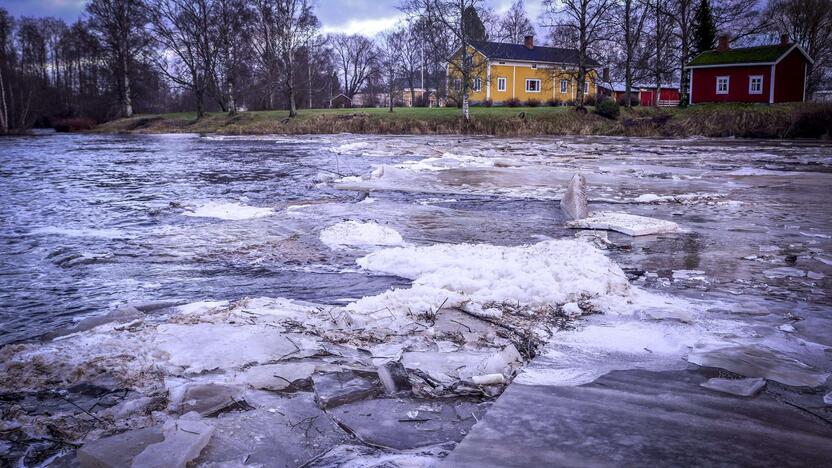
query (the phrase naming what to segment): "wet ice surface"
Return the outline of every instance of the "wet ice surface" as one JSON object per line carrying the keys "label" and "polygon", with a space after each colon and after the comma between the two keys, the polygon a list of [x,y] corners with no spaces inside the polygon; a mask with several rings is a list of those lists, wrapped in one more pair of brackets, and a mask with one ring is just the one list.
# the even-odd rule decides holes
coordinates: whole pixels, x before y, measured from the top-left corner
{"label": "wet ice surface", "polygon": [[[322,137],[59,136],[0,140],[2,290],[0,294],[1,343],[45,334],[85,316],[103,314],[124,303],[218,301],[175,310],[161,307],[140,320],[128,313],[115,325],[63,339],[42,351],[32,345],[17,356],[7,348],[3,360],[36,356],[48,368],[55,354],[77,353],[80,361],[59,372],[30,372],[24,363],[13,368],[18,384],[2,391],[36,391],[47,375],[66,385],[93,378],[101,368],[124,368],[132,394],[106,410],[122,415],[119,430],[167,423],[166,400],[193,382],[245,387],[248,412],[238,407],[207,421],[216,428],[201,460],[202,464],[238,462],[239,439],[256,427],[276,427],[261,437],[297,437],[297,452],[259,442],[248,456],[265,460],[281,451],[303,461],[356,460],[427,464],[446,454],[474,423],[466,406],[490,399],[459,383],[490,372],[487,364],[513,340],[499,336],[485,319],[524,324],[523,308],[554,306],[556,327],[533,334],[549,342],[516,382],[564,386],[587,384],[616,369],[676,370],[697,364],[722,367],[732,376],[763,377],[787,385],[816,388],[806,398],[822,412],[831,345],[832,208],[827,199],[832,181],[832,148],[822,144],[712,140],[655,141],[608,138],[546,138],[525,140],[446,137],[376,137],[343,135]],[[622,268],[592,271],[604,262],[580,262],[596,254],[573,249],[552,250],[550,239],[574,239],[556,202],[577,170],[586,175],[591,212],[615,211],[679,224],[679,232],[633,237],[617,233],[583,236]],[[429,381],[440,382],[456,397],[437,407],[427,394],[380,399],[382,386],[373,375],[374,366],[397,359]],[[308,395],[327,383],[312,374],[338,375],[359,372],[331,390],[341,403],[332,414],[322,413]],[[299,392],[303,416],[281,415],[286,393]],[[114,430],[89,419],[82,426],[98,437]],[[245,297],[290,298],[316,304],[267,299],[237,301]],[[384,418],[390,429],[377,434],[374,421]],[[546,281],[567,285],[562,292],[547,289]],[[137,355],[127,366],[118,358],[128,351]],[[503,366],[496,370],[512,377],[517,369]],[[601,292],[596,274],[610,281]],[[605,312],[575,320],[572,316],[597,311]],[[539,273],[552,267],[552,280]],[[394,340],[381,331],[398,330]]]}

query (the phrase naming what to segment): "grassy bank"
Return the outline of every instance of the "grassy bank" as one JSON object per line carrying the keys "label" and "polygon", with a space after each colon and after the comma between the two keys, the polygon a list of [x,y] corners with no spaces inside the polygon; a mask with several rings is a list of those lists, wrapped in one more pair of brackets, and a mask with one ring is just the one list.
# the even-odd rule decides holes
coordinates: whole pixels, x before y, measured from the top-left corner
{"label": "grassy bank", "polygon": [[102,124],[95,129],[99,132],[168,133],[270,134],[326,134],[342,132],[384,134],[477,134],[501,136],[568,135],[603,135],[684,137],[688,136],[774,138],[832,138],[832,104],[749,105],[725,104],[721,105],[700,105],[685,109],[678,108],[662,109],[646,108],[622,109],[619,119],[608,119],[592,113],[582,114],[566,107],[509,108],[505,107],[475,107],[471,109],[471,123],[464,126],[457,108],[396,108],[394,113],[378,108],[301,110],[297,118],[289,119],[287,111],[267,111],[245,112],[233,118],[223,113],[211,113],[197,121],[193,113],[143,115]]}

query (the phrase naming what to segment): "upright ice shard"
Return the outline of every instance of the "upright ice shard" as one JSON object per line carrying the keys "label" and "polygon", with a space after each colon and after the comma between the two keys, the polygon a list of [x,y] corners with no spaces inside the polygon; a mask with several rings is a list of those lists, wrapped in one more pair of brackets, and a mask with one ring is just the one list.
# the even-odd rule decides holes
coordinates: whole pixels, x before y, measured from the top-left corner
{"label": "upright ice shard", "polygon": [[561,208],[571,220],[577,220],[585,218],[589,215],[587,203],[586,184],[586,179],[582,174],[576,173],[569,182],[567,189],[560,203]]}

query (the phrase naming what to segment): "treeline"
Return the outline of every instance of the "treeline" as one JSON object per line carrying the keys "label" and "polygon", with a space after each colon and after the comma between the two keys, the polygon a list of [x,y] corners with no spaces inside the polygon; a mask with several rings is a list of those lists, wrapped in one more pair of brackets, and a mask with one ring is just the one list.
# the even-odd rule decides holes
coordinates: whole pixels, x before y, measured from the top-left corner
{"label": "treeline", "polygon": [[[342,93],[351,98],[361,91],[371,105],[384,93],[392,110],[395,95],[409,92],[415,105],[424,105],[424,94],[417,95],[416,88],[426,88],[462,107],[467,120],[468,92],[480,71],[467,54],[453,55],[460,47],[482,39],[518,43],[535,32],[534,23],[543,28],[535,42],[578,49],[577,79],[584,80],[590,57],[612,67],[612,77],[628,83],[678,83],[683,94],[688,87],[682,65],[700,51],[714,47],[719,33],[728,33],[736,45],[771,42],[784,33],[816,59],[809,78],[810,92],[826,81],[832,52],[832,0],[770,0],[766,6],[755,0],[544,0],[542,16],[531,20],[521,0],[500,16],[483,0],[401,0],[400,7],[407,19],[372,39],[362,35],[324,34],[311,2],[304,0],[89,0],[81,19],[71,25],[54,18],[14,18],[0,8],[0,133],[75,120],[78,125],[142,113],[196,111],[198,118],[208,111],[223,111],[233,115],[241,109],[288,109],[291,117],[304,108],[326,107],[333,96]],[[446,90],[446,70],[462,78],[460,89]],[[578,106],[583,104],[582,87],[578,87]]]}

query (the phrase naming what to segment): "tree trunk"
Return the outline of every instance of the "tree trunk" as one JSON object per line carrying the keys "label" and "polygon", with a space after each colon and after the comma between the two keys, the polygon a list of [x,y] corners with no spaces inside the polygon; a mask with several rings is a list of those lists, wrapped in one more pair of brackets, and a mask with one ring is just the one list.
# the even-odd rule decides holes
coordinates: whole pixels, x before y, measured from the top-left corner
{"label": "tree trunk", "polygon": [[3,77],[2,67],[0,67],[0,133],[8,133],[9,129],[8,117],[8,113],[5,89],[5,83]]}
{"label": "tree trunk", "polygon": [[463,118],[464,121],[467,125],[470,121],[469,106],[469,99],[468,94],[466,89],[463,94],[462,102]]}
{"label": "tree trunk", "polygon": [[200,88],[194,90],[196,101],[196,116],[197,120],[201,119],[204,115],[204,90]]}
{"label": "tree trunk", "polygon": [[312,79],[312,75],[311,58],[308,53],[307,60],[307,74],[308,74],[307,78],[308,82],[307,86],[308,90],[308,107],[310,110],[313,106],[313,100]]}
{"label": "tree trunk", "polygon": [[233,116],[237,115],[238,111],[234,94],[234,85],[233,80],[229,79],[227,81],[227,94],[228,112],[229,116]]}
{"label": "tree trunk", "polygon": [[133,112],[131,96],[131,86],[129,76],[128,65],[129,59],[125,52],[122,59],[123,98],[123,117],[133,117]]}
{"label": "tree trunk", "polygon": [[394,104],[393,99],[394,89],[392,84],[392,80],[393,78],[391,76],[391,85],[390,85],[388,93],[389,97],[388,96],[389,102],[389,111],[390,113],[394,112]]}
{"label": "tree trunk", "polygon": [[295,91],[293,81],[293,77],[292,66],[291,62],[288,62],[287,71],[287,76],[286,83],[288,95],[289,105],[289,117],[292,118],[297,116],[297,112],[295,98]]}

